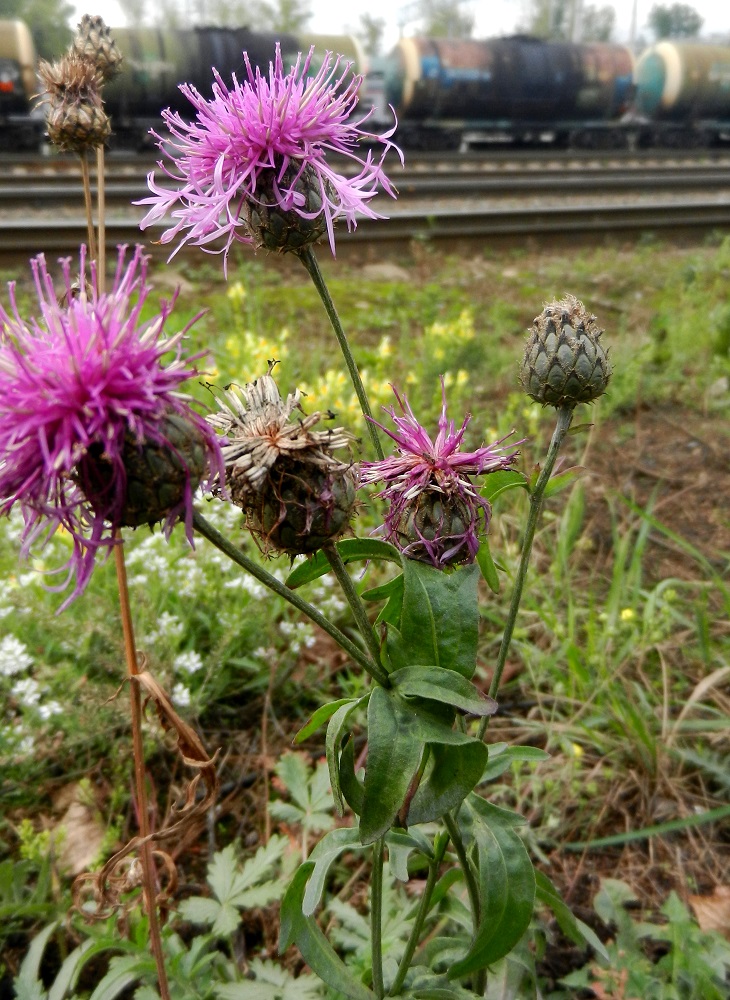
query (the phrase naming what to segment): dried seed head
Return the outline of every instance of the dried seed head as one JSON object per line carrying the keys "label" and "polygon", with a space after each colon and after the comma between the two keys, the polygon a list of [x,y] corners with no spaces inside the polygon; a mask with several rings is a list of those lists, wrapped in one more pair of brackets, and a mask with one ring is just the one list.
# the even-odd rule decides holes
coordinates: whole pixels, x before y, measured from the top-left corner
{"label": "dried seed head", "polygon": [[599,398],[605,391],[612,372],[607,353],[599,341],[604,331],[596,325],[596,317],[589,313],[581,302],[571,294],[559,301],[549,303],[535,320],[527,342],[520,372],[520,383],[531,398],[544,405],[573,408],[579,403],[587,403]]}
{"label": "dried seed head", "polygon": [[81,153],[104,144],[111,131],[109,119],[103,107],[100,91],[102,79],[95,66],[71,53],[55,63],[41,62],[39,72],[50,99],[47,115],[47,128],[50,141],[60,149]]}
{"label": "dried seed head", "polygon": [[246,512],[248,526],[264,549],[296,554],[316,552],[325,542],[341,535],[347,528],[355,506],[355,479],[351,465],[336,458],[333,449],[351,446],[354,436],[342,429],[312,430],[325,417],[332,419],[332,414],[317,412],[291,420],[293,411],[301,407],[299,390],[282,400],[277,386],[270,373],[241,388],[229,387],[218,396],[220,411],[206,419],[226,437],[222,450],[225,464],[227,489],[231,500]]}
{"label": "dried seed head", "polygon": [[[256,196],[245,200],[241,209],[241,215],[255,248],[282,253],[299,251],[323,238],[327,232],[327,220],[323,210],[323,196],[319,178],[312,167],[306,164],[292,162],[281,175],[278,170],[272,169],[260,177]],[[324,179],[325,196],[331,199],[334,195],[334,188]],[[285,204],[291,204],[291,209],[284,208]]]}
{"label": "dried seed head", "polygon": [[111,34],[109,29],[101,17],[84,14],[77,27],[77,31],[72,43],[71,51],[84,61],[93,65],[102,77],[103,82],[109,81],[120,72],[123,56]]}

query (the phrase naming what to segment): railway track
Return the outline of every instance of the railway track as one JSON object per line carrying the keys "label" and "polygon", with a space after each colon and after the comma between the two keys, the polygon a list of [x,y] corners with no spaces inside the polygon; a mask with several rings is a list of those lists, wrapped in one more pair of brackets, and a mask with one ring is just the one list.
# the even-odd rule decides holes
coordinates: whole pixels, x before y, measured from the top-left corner
{"label": "railway track", "polygon": [[[730,226],[730,152],[682,157],[632,154],[598,158],[594,155],[551,154],[519,161],[514,156],[412,157],[404,172],[396,166],[388,172],[400,191],[397,202],[380,195],[372,204],[390,219],[386,221],[361,220],[353,233],[338,229],[338,243],[357,245],[381,242],[406,242],[416,237],[452,241],[549,236],[574,241],[604,233],[619,234],[650,230],[671,233],[720,229]],[[0,157],[0,255],[6,259],[39,252],[70,253],[87,237],[78,164],[74,159],[47,160]],[[108,243],[153,241],[160,236],[161,228],[140,232],[138,225],[145,209],[131,204],[148,194],[145,177],[154,162],[136,157],[109,157],[106,186]]]}

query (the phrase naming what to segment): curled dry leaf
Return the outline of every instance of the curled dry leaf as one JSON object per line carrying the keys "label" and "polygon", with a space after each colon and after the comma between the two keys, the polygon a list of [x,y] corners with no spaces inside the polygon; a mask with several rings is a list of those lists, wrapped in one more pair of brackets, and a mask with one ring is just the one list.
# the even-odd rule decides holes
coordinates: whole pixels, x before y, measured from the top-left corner
{"label": "curled dry leaf", "polygon": [[[134,837],[96,873],[85,872],[76,879],[73,887],[75,907],[89,920],[105,919],[115,912],[123,915],[135,903],[135,896],[124,899],[142,886],[142,868],[138,857],[140,846],[151,843],[160,887],[156,902],[161,907],[173,895],[177,885],[177,874],[174,860],[159,846],[183,836],[187,830],[199,820],[217,800],[219,784],[215,766],[219,751],[210,758],[197,732],[176,713],[169,696],[143,663],[143,671],[129,679],[141,686],[149,701],[154,703],[162,727],[166,732],[173,731],[177,737],[177,748],[184,763],[197,771],[186,786],[183,804],[173,808],[166,825],[146,838]],[[96,906],[92,911],[83,905],[90,898]],[[197,791],[202,781],[203,792]]]}
{"label": "curled dry leaf", "polygon": [[704,931],[717,931],[730,941],[730,885],[721,885],[716,887],[711,895],[705,896],[689,895],[688,900],[700,927]]}

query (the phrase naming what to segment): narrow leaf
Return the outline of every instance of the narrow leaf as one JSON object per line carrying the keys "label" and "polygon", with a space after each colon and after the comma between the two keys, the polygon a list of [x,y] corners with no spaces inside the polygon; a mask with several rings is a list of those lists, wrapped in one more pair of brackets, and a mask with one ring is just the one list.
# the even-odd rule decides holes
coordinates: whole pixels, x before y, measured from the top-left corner
{"label": "narrow leaf", "polygon": [[343,748],[340,758],[339,767],[339,777],[342,794],[348,806],[358,817],[362,813],[364,794],[364,785],[357,776],[355,771],[354,740],[350,737]]}
{"label": "narrow leaf", "polygon": [[375,623],[387,622],[397,627],[400,623],[402,612],[404,589],[404,578],[402,572],[392,580],[380,587],[367,591],[362,594],[363,599],[372,602],[387,600],[386,604],[379,613]]}
{"label": "narrow leaf", "polygon": [[497,701],[485,695],[460,673],[442,667],[414,665],[397,670],[390,675],[391,681],[401,695],[409,697],[419,697],[450,705],[466,713],[482,717],[494,714],[498,709]]}
{"label": "narrow leaf", "polygon": [[302,912],[307,916],[312,915],[320,901],[329,870],[333,862],[346,850],[363,850],[357,828],[339,828],[329,832],[319,841],[311,853],[309,859],[314,865],[302,902]]}
{"label": "narrow leaf", "polygon": [[379,687],[372,691],[368,707],[368,755],[365,778],[363,806],[360,822],[360,832],[363,844],[372,843],[390,829],[402,804],[420,761],[424,743],[414,738],[410,728],[402,724],[400,708],[395,695]]}
{"label": "narrow leaf", "polygon": [[509,490],[517,488],[528,489],[526,477],[522,474],[513,470],[500,470],[487,475],[483,486],[480,491],[482,497],[492,503],[501,494]]}
{"label": "narrow leaf", "polygon": [[294,743],[297,744],[301,743],[307,739],[323,725],[327,722],[336,711],[344,705],[353,703],[354,699],[343,698],[329,703],[322,706],[315,711],[310,718],[295,736]]}
{"label": "narrow leaf", "polygon": [[498,595],[500,588],[500,582],[496,567],[491,554],[488,540],[485,536],[480,542],[479,548],[477,552],[476,560],[483,578],[493,593]]}
{"label": "narrow leaf", "polygon": [[355,979],[348,968],[336,953],[313,918],[304,914],[302,907],[307,882],[315,865],[309,860],[298,869],[284,897],[281,908],[280,925],[279,954],[283,953],[290,944],[296,943],[306,963],[334,992],[343,993],[352,1000],[375,1000],[374,995],[363,983]]}
{"label": "narrow leaf", "polygon": [[417,664],[432,664],[456,671],[469,679],[475,672],[478,634],[477,586],[479,571],[476,565],[461,567],[448,575],[427,564],[412,560],[404,560],[404,595],[401,628],[402,645],[400,651],[406,658],[404,662],[394,663],[396,667]]}
{"label": "narrow leaf", "polygon": [[473,743],[461,746],[447,746],[436,744],[430,745],[431,763],[412,800],[408,815],[409,825],[436,821],[448,811],[458,807],[477,784],[483,772],[488,756],[488,746],[476,739]]}
{"label": "narrow leaf", "polygon": [[521,761],[526,762],[540,762],[550,758],[550,754],[538,748],[521,746],[510,746],[503,743],[489,745],[489,759],[481,779],[480,785],[493,780],[505,772],[513,762]]}
{"label": "narrow leaf", "polygon": [[[394,562],[400,566],[401,558],[399,550],[391,544],[378,539],[366,538],[343,539],[337,543],[337,550],[345,564],[356,561],[383,560]],[[311,582],[330,572],[332,567],[322,551],[297,566],[286,580],[286,584],[291,590]]]}
{"label": "narrow leaf", "polygon": [[339,751],[342,737],[350,716],[360,702],[350,702],[339,707],[329,721],[326,737],[326,754],[332,792],[337,812],[341,817],[344,813],[344,800],[340,784],[339,771]]}
{"label": "narrow leaf", "polygon": [[571,485],[587,473],[586,467],[576,466],[551,477],[546,486],[544,494],[544,500],[560,492]]}
{"label": "narrow leaf", "polygon": [[575,917],[570,908],[561,897],[551,880],[541,870],[536,870],[536,898],[552,911],[562,932],[575,943],[579,945],[588,944],[598,954],[608,962],[609,955],[605,947],[592,929]]}

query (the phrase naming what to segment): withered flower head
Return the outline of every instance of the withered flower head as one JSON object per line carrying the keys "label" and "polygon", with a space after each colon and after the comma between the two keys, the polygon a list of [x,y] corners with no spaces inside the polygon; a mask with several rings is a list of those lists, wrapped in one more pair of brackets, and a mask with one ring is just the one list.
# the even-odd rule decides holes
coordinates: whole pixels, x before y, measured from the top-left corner
{"label": "withered flower head", "polygon": [[79,153],[103,145],[112,130],[101,99],[102,78],[95,65],[71,52],[56,63],[40,62],[39,74],[49,96],[47,119],[48,136],[51,142],[61,150],[68,150]]}
{"label": "withered flower head", "polygon": [[[355,437],[340,427],[321,431],[312,429],[325,417],[332,419],[333,414],[317,412],[305,416],[301,406],[301,394],[298,389],[283,401],[270,372],[243,387],[230,386],[217,396],[221,411],[206,418],[224,437],[222,450],[226,471],[227,490],[231,500],[246,512],[248,526],[266,551],[273,550],[293,555],[314,552],[346,530],[355,506],[355,477],[351,464],[337,459],[332,452],[336,449],[350,447]],[[295,410],[302,410],[302,416],[292,419]]]}

